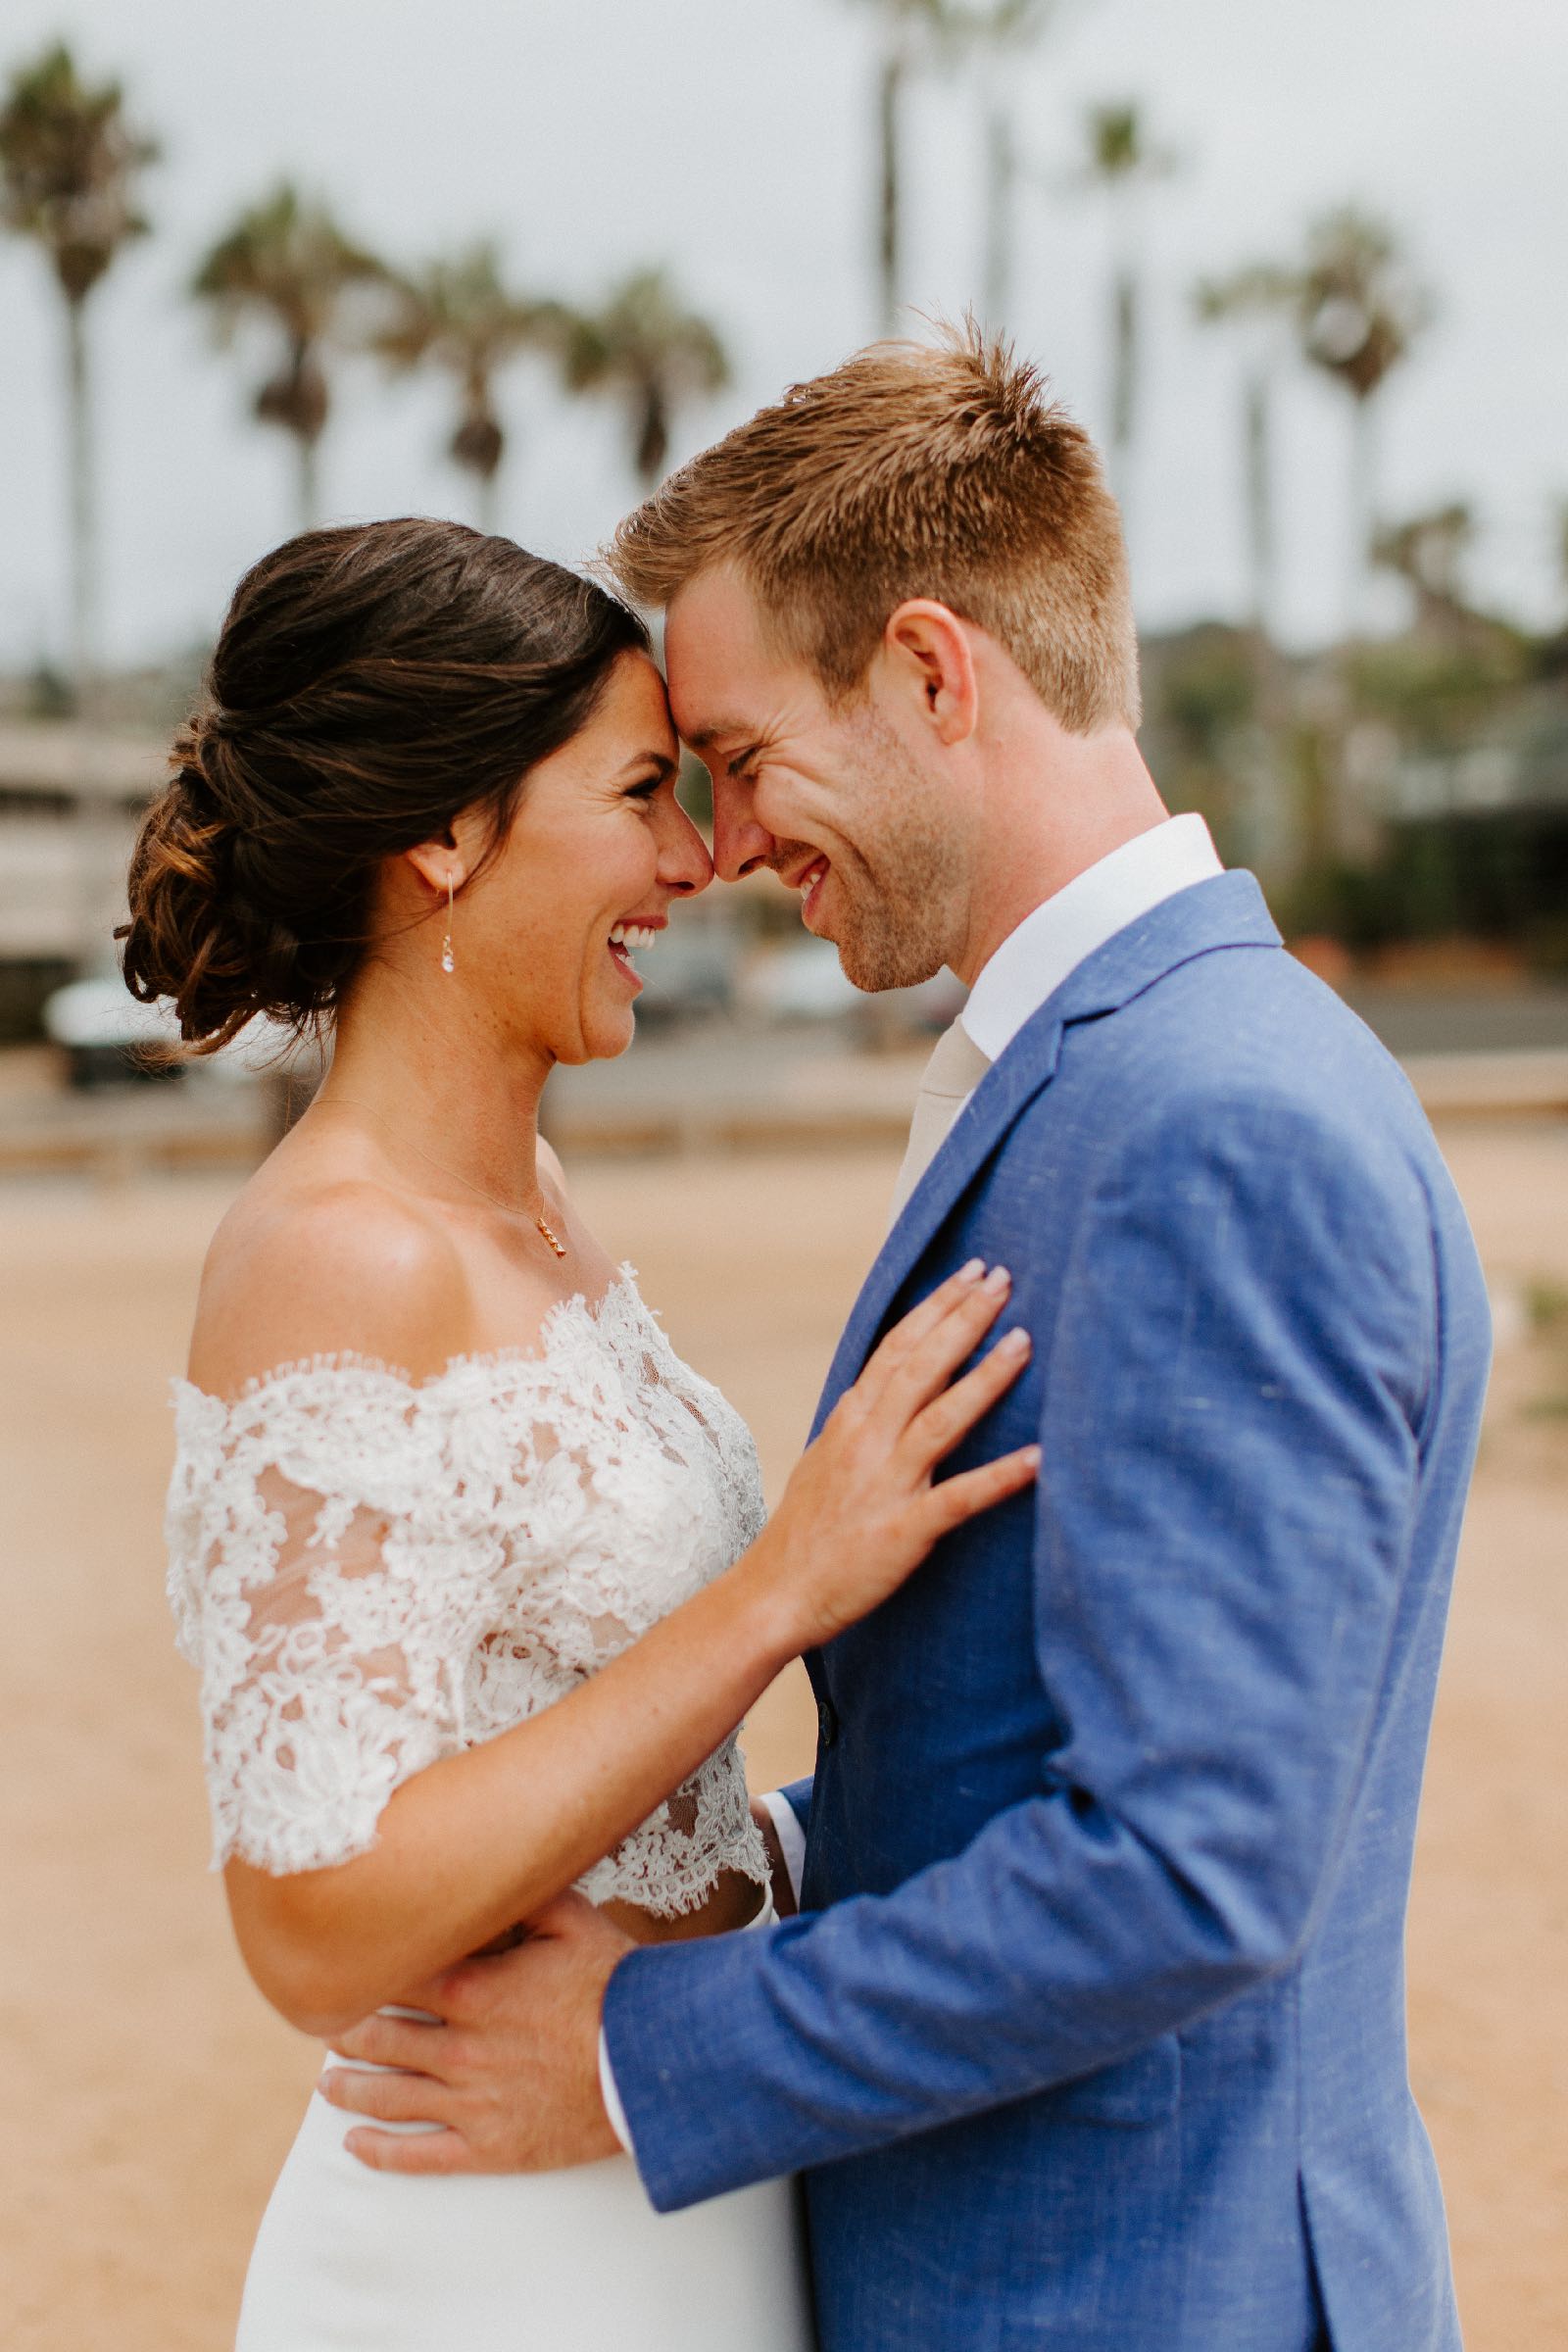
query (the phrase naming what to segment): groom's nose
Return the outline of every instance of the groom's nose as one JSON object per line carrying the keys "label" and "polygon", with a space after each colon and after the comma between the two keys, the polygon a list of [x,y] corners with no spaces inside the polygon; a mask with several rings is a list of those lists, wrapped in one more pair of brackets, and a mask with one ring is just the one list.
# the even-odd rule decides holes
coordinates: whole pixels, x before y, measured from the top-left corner
{"label": "groom's nose", "polygon": [[731,883],[768,862],[776,846],[773,835],[755,817],[753,792],[737,780],[721,776],[713,781],[713,865],[719,877]]}

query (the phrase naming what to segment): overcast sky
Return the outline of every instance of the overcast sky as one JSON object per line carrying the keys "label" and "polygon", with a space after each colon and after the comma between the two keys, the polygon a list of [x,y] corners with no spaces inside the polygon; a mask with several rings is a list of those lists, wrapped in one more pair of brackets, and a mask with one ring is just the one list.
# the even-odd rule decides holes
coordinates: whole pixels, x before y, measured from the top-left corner
{"label": "overcast sky", "polygon": [[[840,0],[0,0],[0,68],[64,30],[90,74],[117,73],[167,157],[146,187],[158,233],[124,259],[93,304],[104,490],[105,623],[112,659],[148,659],[210,635],[243,565],[293,527],[288,444],[247,416],[255,355],[215,355],[182,291],[197,256],[238,208],[287,172],[329,196],[356,233],[398,260],[495,234],[520,281],[587,301],[634,264],[666,263],[726,336],[738,365],[734,390],[683,422],[680,454],[870,336],[877,322],[870,258],[872,12]],[[1467,496],[1483,520],[1476,583],[1499,603],[1543,618],[1560,609],[1554,513],[1568,486],[1563,421],[1568,383],[1568,8],[1552,0],[1067,0],[1059,29],[1010,78],[1036,177],[1021,205],[1013,328],[1072,407],[1098,428],[1106,393],[1106,229],[1070,184],[1088,104],[1134,96],[1186,165],[1152,200],[1147,418],[1131,517],[1140,611],[1150,624],[1241,609],[1237,351],[1189,322],[1194,274],[1294,250],[1309,218],[1349,197],[1387,213],[1441,296],[1440,317],[1388,398],[1384,469],[1388,512]],[[64,650],[63,463],[56,303],[34,253],[0,242],[0,664]],[[597,543],[635,491],[612,414],[561,401],[526,366],[504,389],[514,445],[504,483],[503,526],[539,550],[575,561]],[[331,515],[466,511],[465,484],[439,454],[448,422],[440,386],[387,386],[366,363],[347,371],[322,457]],[[948,74],[918,91],[907,123],[907,298],[954,313],[979,292],[979,118],[972,88]],[[1288,622],[1299,638],[1331,630],[1343,611],[1346,568],[1345,401],[1294,372],[1282,398],[1280,466]]]}

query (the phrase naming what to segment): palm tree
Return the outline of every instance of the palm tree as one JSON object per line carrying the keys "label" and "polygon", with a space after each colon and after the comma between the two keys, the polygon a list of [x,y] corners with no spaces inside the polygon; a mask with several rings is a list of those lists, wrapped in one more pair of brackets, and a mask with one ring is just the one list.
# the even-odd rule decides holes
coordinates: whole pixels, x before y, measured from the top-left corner
{"label": "palm tree", "polygon": [[1415,514],[1399,524],[1378,529],[1371,548],[1372,563],[1401,579],[1413,594],[1416,627],[1431,634],[1447,634],[1470,627],[1478,618],[1464,592],[1464,564],[1475,537],[1474,514],[1466,502],[1455,502]]}
{"label": "palm tree", "polygon": [[951,14],[952,0],[867,0],[880,17],[880,27],[875,105],[878,160],[874,244],[879,291],[879,323],[882,332],[891,333],[897,324],[901,277],[902,152],[901,139],[904,91],[932,35],[943,30]]}
{"label": "palm tree", "polygon": [[326,360],[332,348],[352,348],[356,340],[349,315],[351,296],[385,284],[387,271],[374,256],[349,238],[322,205],[304,198],[294,186],[284,182],[268,198],[242,215],[205,257],[192,281],[192,296],[211,306],[220,343],[228,343],[243,324],[260,322],[282,338],[281,362],[256,391],[253,411],[260,419],[276,424],[294,438],[298,462],[298,528],[311,529],[318,516],[318,446],[331,405]]}
{"label": "palm tree", "polygon": [[1413,277],[1388,225],[1352,208],[1346,208],[1320,220],[1309,233],[1306,261],[1298,280],[1298,325],[1303,356],[1348,391],[1353,404],[1350,466],[1351,563],[1347,627],[1351,637],[1359,635],[1378,510],[1377,432],[1379,394],[1433,315],[1430,295]]}
{"label": "palm tree", "polygon": [[1092,108],[1087,121],[1089,154],[1083,176],[1089,185],[1107,195],[1112,215],[1111,334],[1109,456],[1112,485],[1125,511],[1130,505],[1142,354],[1141,283],[1142,193],[1151,183],[1176,170],[1175,156],[1151,144],[1141,110],[1130,101]]}
{"label": "palm tree", "polygon": [[[1031,40],[1059,6],[1061,0],[868,0],[881,20],[875,105],[878,158],[875,239],[881,332],[890,333],[897,327],[901,294],[902,120],[905,91],[914,73],[934,55],[1002,48]],[[988,188],[987,193],[986,302],[988,319],[1005,306],[1012,198],[1017,170],[1010,116],[995,93],[987,107]]]}
{"label": "palm tree", "polygon": [[126,122],[120,83],[85,84],[68,48],[62,43],[13,74],[0,112],[0,225],[36,243],[52,270],[64,303],[70,479],[72,686],[77,710],[90,708],[97,656],[97,514],[93,454],[91,377],[86,322],[86,303],[127,242],[147,233],[149,223],[135,206],[137,174],[157,158],[157,145]]}
{"label": "palm tree", "polygon": [[686,401],[715,393],[730,381],[729,360],[715,330],[706,319],[684,309],[663,270],[646,270],[628,278],[612,296],[602,314],[572,320],[564,338],[564,365],[567,385],[575,392],[605,391],[619,399],[626,413],[635,468],[645,493],[657,485],[666,464],[674,414]]}
{"label": "palm tree", "polygon": [[495,530],[497,481],[507,443],[496,406],[496,379],[503,368],[528,348],[559,342],[566,322],[562,305],[516,295],[505,285],[495,248],[485,242],[449,261],[434,261],[418,274],[392,281],[392,315],[373,336],[371,345],[395,369],[406,370],[427,364],[441,368],[457,382],[460,417],[448,443],[448,455],[475,478],[480,528]]}
{"label": "palm tree", "polygon": [[1249,337],[1244,401],[1245,486],[1251,625],[1261,639],[1272,636],[1277,547],[1273,502],[1272,395],[1282,340],[1281,327],[1295,317],[1299,298],[1298,279],[1289,270],[1271,264],[1253,264],[1225,278],[1200,280],[1193,292],[1194,307],[1200,323],[1241,327]]}

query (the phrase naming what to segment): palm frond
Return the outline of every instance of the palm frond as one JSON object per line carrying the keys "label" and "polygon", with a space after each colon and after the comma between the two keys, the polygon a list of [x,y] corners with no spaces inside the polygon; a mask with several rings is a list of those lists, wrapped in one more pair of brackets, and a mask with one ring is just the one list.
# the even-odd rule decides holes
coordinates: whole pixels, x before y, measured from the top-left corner
{"label": "palm frond", "polygon": [[126,122],[122,86],[115,80],[90,86],[81,78],[70,48],[60,43],[13,74],[0,109],[0,225],[40,245],[68,300],[79,304],[100,280],[125,244],[147,233],[150,223],[136,203],[136,179],[159,157],[158,143]]}
{"label": "palm frond", "polygon": [[722,389],[730,380],[730,361],[718,333],[709,321],[686,308],[663,270],[643,270],[622,282],[600,313],[572,319],[560,347],[563,369],[568,388],[580,392],[603,391],[619,398],[628,415],[638,474],[647,483],[657,478],[667,455],[671,418],[678,407]]}
{"label": "palm frond", "polygon": [[1432,319],[1435,307],[1430,292],[1414,276],[1388,222],[1348,206],[1320,220],[1309,232],[1305,262],[1299,277],[1298,321],[1302,352],[1309,362],[1345,385],[1358,402],[1372,397]]}

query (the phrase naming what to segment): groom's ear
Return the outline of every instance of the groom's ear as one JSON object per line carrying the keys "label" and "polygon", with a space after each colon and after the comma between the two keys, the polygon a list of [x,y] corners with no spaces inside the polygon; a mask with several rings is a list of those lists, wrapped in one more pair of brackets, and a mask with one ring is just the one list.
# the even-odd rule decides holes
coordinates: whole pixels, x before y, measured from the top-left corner
{"label": "groom's ear", "polygon": [[896,693],[906,693],[918,703],[920,714],[944,746],[953,747],[973,735],[979,718],[979,690],[973,647],[967,625],[946,606],[933,600],[916,599],[901,604],[886,623],[881,651],[887,682]]}

